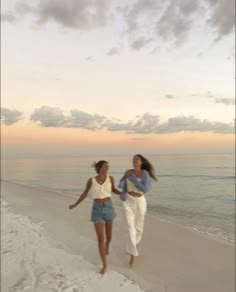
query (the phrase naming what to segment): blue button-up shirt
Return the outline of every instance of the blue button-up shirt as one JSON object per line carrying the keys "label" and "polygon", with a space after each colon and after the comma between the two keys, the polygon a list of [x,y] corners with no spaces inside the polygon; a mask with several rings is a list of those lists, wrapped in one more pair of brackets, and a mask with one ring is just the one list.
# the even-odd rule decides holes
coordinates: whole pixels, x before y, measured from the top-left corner
{"label": "blue button-up shirt", "polygon": [[[150,191],[151,187],[151,181],[149,173],[144,168],[142,171],[142,175],[141,180],[138,180],[136,176],[134,175],[130,176],[129,179],[129,180],[133,182],[135,186],[143,192],[145,193]],[[120,180],[118,187],[122,189],[122,192],[127,192],[127,187],[126,180],[127,170]]]}

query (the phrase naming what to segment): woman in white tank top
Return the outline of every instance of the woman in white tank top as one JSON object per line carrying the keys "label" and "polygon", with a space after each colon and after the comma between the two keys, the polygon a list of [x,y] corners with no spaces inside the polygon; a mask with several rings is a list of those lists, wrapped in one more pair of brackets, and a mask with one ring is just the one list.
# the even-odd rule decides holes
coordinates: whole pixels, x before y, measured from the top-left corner
{"label": "woman in white tank top", "polygon": [[93,205],[91,215],[91,221],[94,222],[95,230],[97,235],[99,251],[102,260],[103,266],[101,272],[103,275],[106,271],[107,267],[107,262],[106,257],[109,253],[109,245],[111,241],[112,233],[112,225],[114,217],[116,216],[111,199],[112,192],[121,196],[121,192],[115,188],[115,183],[113,177],[107,175],[109,167],[108,162],[101,159],[99,162],[93,164],[94,169],[97,173],[97,176],[90,178],[87,182],[86,188],[77,201],[73,204],[69,206],[69,209],[73,209],[83,201],[87,196],[89,192],[92,196],[93,200]]}

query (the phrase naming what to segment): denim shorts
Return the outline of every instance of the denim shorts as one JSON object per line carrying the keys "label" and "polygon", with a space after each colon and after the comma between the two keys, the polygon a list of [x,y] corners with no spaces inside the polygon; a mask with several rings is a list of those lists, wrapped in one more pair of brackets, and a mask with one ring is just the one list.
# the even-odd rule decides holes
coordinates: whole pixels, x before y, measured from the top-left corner
{"label": "denim shorts", "polygon": [[95,201],[94,200],[91,215],[91,221],[96,222],[101,222],[99,221],[106,222],[111,221],[115,218],[116,214],[114,209],[113,206],[111,198],[110,200],[106,201],[102,203],[99,203]]}

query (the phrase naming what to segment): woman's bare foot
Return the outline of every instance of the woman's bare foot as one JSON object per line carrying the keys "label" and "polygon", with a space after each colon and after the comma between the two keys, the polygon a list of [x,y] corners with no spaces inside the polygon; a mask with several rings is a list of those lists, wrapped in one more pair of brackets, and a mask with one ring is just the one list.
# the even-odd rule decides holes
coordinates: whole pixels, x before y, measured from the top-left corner
{"label": "woman's bare foot", "polygon": [[104,266],[100,272],[101,274],[105,274],[107,269],[107,266]]}
{"label": "woman's bare foot", "polygon": [[130,267],[133,267],[135,257],[132,255],[130,257],[130,262],[129,263]]}

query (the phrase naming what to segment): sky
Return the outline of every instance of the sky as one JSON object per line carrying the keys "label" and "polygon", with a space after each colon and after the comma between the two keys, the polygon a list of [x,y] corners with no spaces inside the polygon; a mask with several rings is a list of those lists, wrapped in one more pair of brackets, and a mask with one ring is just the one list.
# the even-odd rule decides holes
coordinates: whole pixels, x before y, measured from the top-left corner
{"label": "sky", "polygon": [[235,7],[234,0],[108,0],[34,0],[30,1],[2,0],[1,5],[1,143],[2,158],[21,157],[66,156],[112,154],[116,155],[138,153],[149,154],[226,153],[234,151],[235,141]]}

